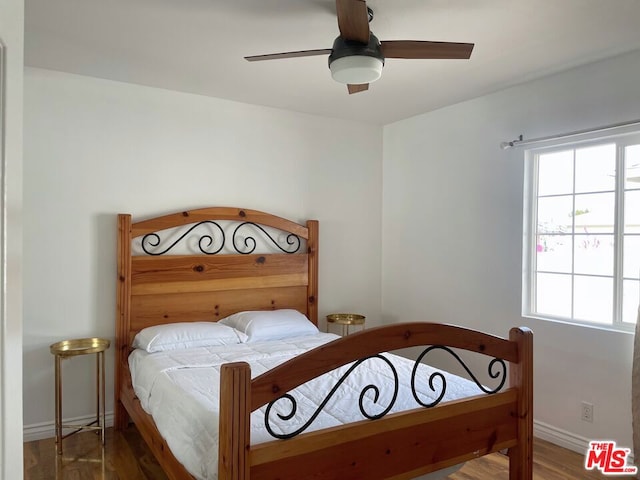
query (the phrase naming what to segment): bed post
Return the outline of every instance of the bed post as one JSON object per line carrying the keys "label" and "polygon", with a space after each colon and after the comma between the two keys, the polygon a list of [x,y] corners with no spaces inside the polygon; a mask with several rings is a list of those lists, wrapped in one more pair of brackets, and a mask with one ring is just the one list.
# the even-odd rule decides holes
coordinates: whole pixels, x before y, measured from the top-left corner
{"label": "bed post", "polygon": [[250,465],[249,460],[250,432],[251,397],[251,374],[249,365],[244,362],[222,364],[220,374],[219,446],[218,462],[218,480],[249,480]]}
{"label": "bed post", "polygon": [[318,325],[318,258],[319,236],[319,223],[316,219],[307,221],[308,235],[307,245],[308,253],[308,277],[309,281],[308,285],[307,306],[307,317],[316,325]]}
{"label": "bed post", "polygon": [[521,327],[511,329],[509,337],[510,341],[516,342],[518,346],[518,357],[519,363],[510,363],[510,385],[519,389],[517,408],[517,427],[518,445],[509,449],[510,480],[531,480],[533,464],[533,335],[531,330]]}
{"label": "bed post", "polygon": [[119,431],[127,427],[128,417],[125,407],[120,400],[121,389],[124,375],[124,365],[126,365],[128,353],[128,339],[130,323],[131,266],[131,215],[125,214],[118,214],[118,223],[117,262],[117,308],[116,331],[115,369],[114,428]]}

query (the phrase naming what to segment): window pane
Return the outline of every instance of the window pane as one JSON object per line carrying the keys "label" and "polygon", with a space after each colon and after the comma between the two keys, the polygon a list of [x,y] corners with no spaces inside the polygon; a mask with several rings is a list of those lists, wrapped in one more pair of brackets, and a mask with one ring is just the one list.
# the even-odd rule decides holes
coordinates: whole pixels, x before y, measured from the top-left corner
{"label": "window pane", "polygon": [[572,225],[571,212],[572,214],[573,196],[561,196],[559,197],[538,198],[538,234],[549,233],[571,233]]}
{"label": "window pane", "polygon": [[554,272],[571,273],[571,260],[573,252],[571,251],[572,235],[539,235],[536,247],[536,270],[546,272]]}
{"label": "window pane", "polygon": [[[527,236],[527,247],[524,253],[528,274],[523,290],[531,295],[522,300],[529,313],[545,318],[608,325],[616,327],[637,323],[640,300],[640,131],[632,135],[602,137],[589,144],[577,142],[554,147],[528,150],[535,163],[535,175],[528,191],[535,191],[534,204],[527,204],[527,210],[536,216],[526,219],[527,225],[535,221],[534,238]],[[624,191],[617,190],[624,185]]]}
{"label": "window pane", "polygon": [[613,233],[615,216],[615,193],[601,193],[599,194],[587,194],[575,196],[575,210],[574,214],[575,220],[575,233],[584,234]]}
{"label": "window pane", "polygon": [[538,157],[538,196],[573,193],[573,150],[566,151],[543,154]]}
{"label": "window pane", "polygon": [[636,188],[640,188],[640,145],[633,145],[625,148],[625,162],[626,168],[625,177],[626,179],[625,188],[629,189]]}
{"label": "window pane", "polygon": [[571,275],[563,275],[539,273],[535,276],[537,281],[536,288],[536,312],[538,313],[569,318],[571,317]]}
{"label": "window pane", "polygon": [[575,173],[575,193],[586,192],[609,191],[615,190],[615,172],[616,150],[615,144],[609,144],[579,149],[576,150]]}
{"label": "window pane", "polygon": [[614,264],[614,235],[576,235],[574,246],[574,273],[597,275],[605,275],[612,276]]}
{"label": "window pane", "polygon": [[624,265],[623,276],[629,278],[640,279],[640,236],[625,236],[624,239],[623,261]]}
{"label": "window pane", "polygon": [[625,224],[624,233],[640,233],[640,190],[634,190],[625,192],[625,199],[624,210]]}
{"label": "window pane", "polygon": [[622,321],[636,324],[638,316],[638,311],[640,303],[640,281],[626,280],[623,283],[623,304]]}
{"label": "window pane", "polygon": [[576,275],[574,278],[574,319],[589,321],[600,323],[607,324],[612,324],[613,296],[613,278],[589,277]]}

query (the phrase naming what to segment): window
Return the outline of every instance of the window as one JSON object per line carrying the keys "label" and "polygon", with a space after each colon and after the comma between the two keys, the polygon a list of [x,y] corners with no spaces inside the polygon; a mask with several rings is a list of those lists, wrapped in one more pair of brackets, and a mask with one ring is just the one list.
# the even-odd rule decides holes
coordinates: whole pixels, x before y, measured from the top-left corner
{"label": "window", "polygon": [[623,330],[632,330],[636,322],[640,300],[640,134],[636,133],[597,138],[575,143],[535,148],[526,151],[524,268],[523,289],[523,315],[547,319],[602,326]]}

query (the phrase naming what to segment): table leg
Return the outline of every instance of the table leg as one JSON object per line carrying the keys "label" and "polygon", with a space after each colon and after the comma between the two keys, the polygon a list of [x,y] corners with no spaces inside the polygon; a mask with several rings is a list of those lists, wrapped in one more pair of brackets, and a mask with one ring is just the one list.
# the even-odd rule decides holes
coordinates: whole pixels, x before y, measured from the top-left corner
{"label": "table leg", "polygon": [[100,372],[99,378],[101,379],[101,390],[98,402],[98,405],[100,405],[100,397],[102,408],[101,413],[100,430],[102,445],[105,446],[105,436],[106,412],[105,414],[106,407],[106,403],[105,386],[106,382],[105,371],[105,360],[104,351],[99,352]]}
{"label": "table leg", "polygon": [[95,373],[96,389],[96,419],[95,421],[97,426],[101,426],[100,420],[101,416],[100,415],[101,410],[100,409],[100,375],[101,371],[100,366],[100,356],[99,352],[96,356],[96,369]]}
{"label": "table leg", "polygon": [[62,380],[61,375],[61,357],[58,355],[55,356],[55,435],[56,439],[55,440],[57,448],[57,454],[62,455],[62,426],[61,428],[62,420],[62,393],[61,384]]}

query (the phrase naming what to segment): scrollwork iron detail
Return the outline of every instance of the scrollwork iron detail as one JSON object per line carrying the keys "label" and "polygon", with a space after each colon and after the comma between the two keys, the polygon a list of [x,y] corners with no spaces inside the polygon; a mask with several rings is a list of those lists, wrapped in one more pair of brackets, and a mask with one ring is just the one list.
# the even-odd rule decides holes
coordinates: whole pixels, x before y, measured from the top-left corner
{"label": "scrollwork iron detail", "polygon": [[[381,354],[377,354],[354,362],[342,376],[306,422],[295,430],[288,433],[278,433],[272,428],[270,418],[273,407],[279,402],[286,400],[289,404],[288,414],[277,413],[278,417],[285,422],[290,420],[296,415],[298,408],[298,403],[294,396],[288,393],[267,404],[264,419],[265,426],[270,435],[278,439],[288,439],[296,436],[305,431],[315,420],[342,384],[353,371],[364,362],[371,359],[380,359],[385,362],[392,372],[394,381],[394,390],[389,404],[377,414],[373,414],[367,411],[364,404],[365,395],[369,392],[373,392],[373,404],[377,403],[380,397],[380,388],[372,383],[363,387],[360,394],[358,403],[362,416],[372,420],[381,418],[391,411],[396,402],[399,391],[399,379],[397,371],[390,360]],[[493,358],[488,364],[488,374],[493,380],[498,379],[500,383],[494,388],[489,388],[483,385],[459,356],[450,348],[440,345],[433,345],[428,347],[419,355],[414,364],[411,376],[411,390],[414,398],[418,404],[426,408],[431,408],[439,404],[445,396],[447,384],[445,375],[439,371],[432,372],[428,379],[428,384],[432,391],[436,392],[435,380],[439,379],[441,383],[441,390],[433,402],[424,402],[419,398],[416,387],[416,382],[419,367],[423,358],[429,353],[435,350],[443,350],[453,356],[464,369],[472,380],[482,392],[489,394],[498,393],[506,383],[507,369],[505,361],[499,358]]]}
{"label": "scrollwork iron detail", "polygon": [[281,420],[287,421],[294,417],[298,408],[298,404],[295,398],[291,394],[287,393],[268,404],[264,416],[265,426],[268,432],[275,438],[282,439],[286,439],[294,437],[306,430],[314,421],[341,385],[353,371],[365,361],[373,359],[379,359],[386,363],[391,370],[394,380],[394,390],[389,404],[381,412],[374,414],[367,412],[364,403],[365,396],[369,391],[373,392],[373,403],[377,403],[380,396],[380,391],[379,387],[373,384],[366,385],[362,390],[359,397],[359,406],[361,414],[366,418],[371,420],[381,418],[389,412],[395,403],[398,394],[399,386],[398,374],[390,360],[380,354],[376,354],[354,362],[342,376],[311,416],[308,421],[293,432],[280,434],[274,431],[270,424],[270,417],[271,411],[275,404],[283,400],[287,400],[290,405],[290,413],[286,414],[276,413]]}
{"label": "scrollwork iron detail", "polygon": [[[419,366],[423,358],[430,352],[436,350],[440,350],[445,351],[454,357],[467,373],[471,379],[484,393],[491,394],[499,392],[506,382],[507,370],[504,360],[497,358],[493,358],[488,365],[488,374],[491,379],[500,379],[498,386],[492,389],[485,387],[471,371],[461,358],[452,350],[446,346],[438,345],[432,345],[427,348],[420,354],[416,360],[412,371],[411,380],[411,389],[413,396],[417,403],[427,408],[433,407],[439,404],[443,398],[446,392],[447,384],[445,375],[438,371],[434,372],[429,376],[428,383],[432,391],[436,393],[436,388],[433,381],[437,378],[441,381],[441,390],[436,399],[432,402],[423,402],[418,396],[415,384]],[[495,371],[495,365],[499,365],[501,369]]]}
{"label": "scrollwork iron detail", "polygon": [[[201,234],[197,244],[200,252],[206,255],[214,255],[220,253],[225,247],[227,241],[224,228],[214,220],[205,220],[191,226],[166,248],[158,249],[162,243],[161,235],[156,232],[148,233],[141,238],[141,248],[147,255],[158,256],[163,255],[169,252],[195,230],[204,225],[211,227],[217,231]],[[231,241],[234,251],[241,254],[250,254],[255,251],[258,243],[254,235],[243,237],[239,234],[239,229],[248,225],[252,226],[260,230],[271,243],[281,251],[288,254],[293,254],[299,251],[301,244],[301,238],[292,233],[288,233],[284,242],[275,238],[262,226],[253,222],[242,222],[237,225],[233,231]],[[242,242],[242,238],[244,242],[244,248],[238,245]],[[281,246],[286,241],[286,247]],[[233,225],[225,227],[230,229]]]}
{"label": "scrollwork iron detail", "polygon": [[221,242],[219,247],[212,251],[207,250],[215,244],[215,239],[213,234],[203,234],[198,241],[198,248],[203,254],[210,255],[214,255],[220,252],[224,248],[225,242],[225,234],[223,229],[216,221],[206,220],[193,225],[176,240],[164,250],[160,251],[149,250],[149,247],[158,247],[161,242],[160,236],[155,232],[144,235],[141,242],[141,246],[144,252],[149,255],[156,256],[162,255],[168,252],[184,239],[186,236],[199,227],[206,224],[215,226],[219,230],[221,238]]}
{"label": "scrollwork iron detail", "polygon": [[[234,230],[232,237],[232,243],[235,250],[241,254],[250,254],[255,251],[257,244],[256,239],[252,236],[241,237],[238,234],[239,229],[245,226],[250,225],[260,230],[273,244],[275,246],[283,252],[290,254],[295,253],[299,250],[301,243],[300,238],[296,235],[290,232],[286,237],[286,243],[291,248],[283,248],[278,241],[271,236],[261,225],[253,222],[242,222]],[[237,240],[239,238],[244,238],[244,249],[238,247]]]}

